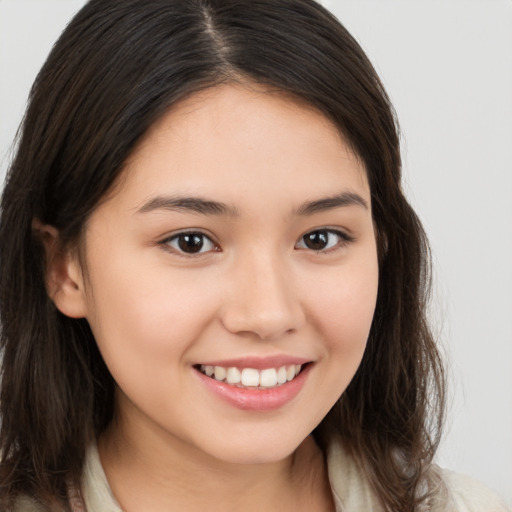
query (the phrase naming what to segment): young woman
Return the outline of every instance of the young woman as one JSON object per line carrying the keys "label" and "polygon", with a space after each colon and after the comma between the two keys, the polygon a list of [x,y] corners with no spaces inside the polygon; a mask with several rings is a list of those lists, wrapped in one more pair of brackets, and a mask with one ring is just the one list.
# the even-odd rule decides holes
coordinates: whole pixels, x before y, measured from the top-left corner
{"label": "young woman", "polygon": [[65,29],[34,84],[17,151],[3,193],[0,232],[2,349],[0,504],[1,510],[174,511],[234,510],[347,511],[501,511],[506,507],[487,489],[431,465],[442,425],[444,388],[442,365],[424,316],[428,290],[428,246],[419,221],[401,193],[399,141],[392,108],[376,74],[359,46],[334,18],[312,0],[91,0]]}

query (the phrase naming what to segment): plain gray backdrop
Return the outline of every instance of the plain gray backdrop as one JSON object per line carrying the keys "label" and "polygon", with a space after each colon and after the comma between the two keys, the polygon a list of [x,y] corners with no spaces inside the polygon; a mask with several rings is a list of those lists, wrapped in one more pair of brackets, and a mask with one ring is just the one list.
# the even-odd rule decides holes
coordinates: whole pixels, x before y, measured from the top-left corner
{"label": "plain gray backdrop", "polygon": [[[451,385],[447,432],[437,461],[442,465],[473,476],[500,492],[512,505],[512,0],[323,0],[323,4],[330,8],[361,44],[379,72],[396,108],[402,129],[405,189],[430,235],[434,258],[435,286],[431,317],[446,355]],[[23,114],[29,88],[52,45],[74,12],[84,4],[84,0],[0,0],[0,177],[4,176],[9,160],[9,148]]]}

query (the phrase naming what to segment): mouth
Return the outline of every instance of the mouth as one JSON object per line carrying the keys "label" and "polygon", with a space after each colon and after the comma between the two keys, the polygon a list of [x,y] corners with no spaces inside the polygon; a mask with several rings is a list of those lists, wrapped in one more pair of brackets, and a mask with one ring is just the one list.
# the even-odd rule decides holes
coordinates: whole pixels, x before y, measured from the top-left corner
{"label": "mouth", "polygon": [[195,365],[194,368],[205,376],[222,383],[241,389],[265,390],[269,389],[278,388],[294,380],[310,363],[303,364],[294,364],[258,369],[249,367],[245,367],[210,365]]}
{"label": "mouth", "polygon": [[203,362],[193,366],[194,372],[200,381],[210,393],[229,405],[241,410],[256,412],[275,411],[294,401],[295,397],[299,395],[308,380],[315,362],[304,358],[281,355],[261,358],[251,357]]}

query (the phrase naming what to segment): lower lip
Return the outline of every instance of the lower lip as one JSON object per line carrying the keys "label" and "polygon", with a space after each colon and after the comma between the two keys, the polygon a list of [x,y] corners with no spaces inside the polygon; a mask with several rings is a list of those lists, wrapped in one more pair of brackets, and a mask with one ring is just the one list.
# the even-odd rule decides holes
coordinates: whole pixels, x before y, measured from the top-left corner
{"label": "lower lip", "polygon": [[312,365],[311,363],[305,366],[299,374],[293,380],[279,386],[267,389],[259,389],[239,388],[206,376],[198,370],[194,370],[204,384],[217,396],[231,405],[239,409],[253,411],[269,411],[278,409],[285,405],[298,395],[304,385]]}

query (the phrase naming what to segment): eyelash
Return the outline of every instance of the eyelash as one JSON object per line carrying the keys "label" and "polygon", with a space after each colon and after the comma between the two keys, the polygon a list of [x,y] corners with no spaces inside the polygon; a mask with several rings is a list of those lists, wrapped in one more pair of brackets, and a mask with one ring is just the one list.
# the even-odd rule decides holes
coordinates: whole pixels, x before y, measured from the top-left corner
{"label": "eyelash", "polygon": [[[299,248],[305,250],[310,250],[318,254],[327,253],[334,251],[340,248],[344,247],[350,243],[355,241],[354,237],[349,235],[345,232],[336,229],[328,228],[322,228],[309,231],[300,237],[299,241],[296,245],[296,247],[299,243],[303,243],[304,247]],[[327,244],[329,244],[329,240],[333,234],[338,239],[337,242],[329,247],[319,249],[315,249],[311,247],[307,247],[306,243],[303,241],[307,238],[305,237],[314,235],[319,236],[323,236],[327,233]]]}
{"label": "eyelash", "polygon": [[[160,244],[167,250],[169,250],[178,255],[184,257],[197,257],[210,252],[221,252],[220,248],[211,238],[211,237],[200,231],[185,231],[173,235],[163,240]],[[355,238],[340,230],[328,228],[320,228],[308,232],[301,236],[295,247],[302,243],[303,247],[298,247],[299,250],[310,250],[317,254],[328,253],[345,246],[354,241]],[[338,238],[337,242],[332,245],[325,248],[315,249],[306,245],[305,238],[314,235],[322,237],[326,240],[328,246],[333,235]],[[195,238],[195,242],[199,245],[199,252],[186,252],[179,244],[183,242],[187,243],[185,237]],[[208,250],[202,250],[206,242],[208,245]],[[177,246],[173,247],[174,242]]]}
{"label": "eyelash", "polygon": [[[220,248],[211,238],[211,237],[200,231],[194,230],[177,233],[171,236],[162,241],[161,244],[166,250],[169,250],[180,256],[187,257],[197,257],[209,252],[220,252]],[[174,247],[171,245],[174,241],[178,245],[186,236],[191,237],[200,238],[202,241],[200,245],[201,250],[206,240],[211,247],[208,251],[194,252],[187,252],[178,246],[179,247]]]}

